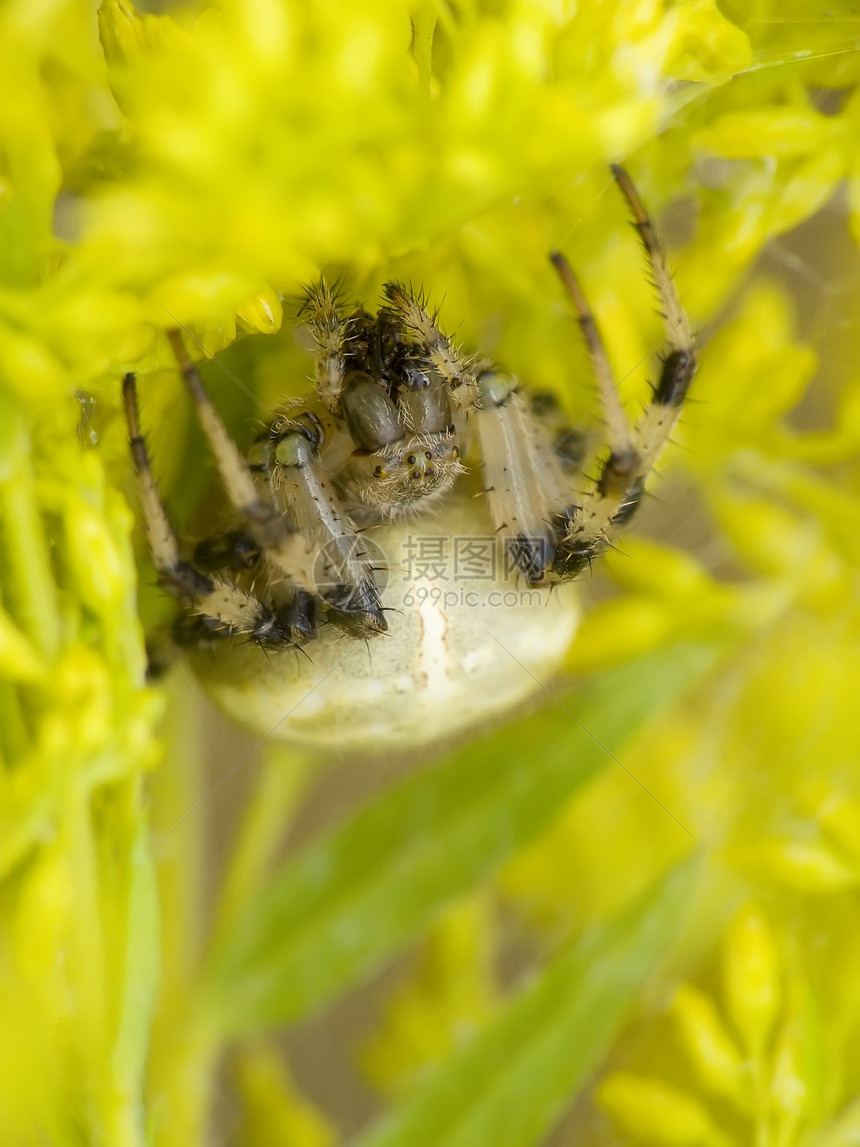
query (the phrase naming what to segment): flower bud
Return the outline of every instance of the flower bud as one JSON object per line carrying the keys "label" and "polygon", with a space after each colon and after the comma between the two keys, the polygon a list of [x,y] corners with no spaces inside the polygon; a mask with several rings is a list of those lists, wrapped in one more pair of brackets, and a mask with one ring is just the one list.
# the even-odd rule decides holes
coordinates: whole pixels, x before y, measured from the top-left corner
{"label": "flower bud", "polygon": [[729,1141],[713,1124],[707,1111],[690,1095],[661,1081],[625,1072],[615,1072],[600,1085],[597,1097],[599,1104],[626,1133],[661,1144],[690,1145],[707,1145],[711,1147],[721,1147]]}
{"label": "flower bud", "polygon": [[723,968],[723,975],[727,1009],[745,1045],[755,1055],[760,1054],[778,1013],[781,1001],[780,977],[781,973],[779,958],[769,924],[759,910],[752,904],[740,911],[732,921],[727,932]]}
{"label": "flower bud", "polygon": [[259,293],[251,297],[237,309],[237,316],[241,323],[250,331],[271,334],[280,329],[283,316],[282,304],[278,295],[274,290],[265,286]]}
{"label": "flower bud", "polygon": [[671,1010],[686,1049],[701,1081],[708,1089],[743,1107],[745,1103],[743,1091],[743,1068],[740,1054],[719,1016],[711,998],[692,986],[684,984],[679,987],[672,1002]]}

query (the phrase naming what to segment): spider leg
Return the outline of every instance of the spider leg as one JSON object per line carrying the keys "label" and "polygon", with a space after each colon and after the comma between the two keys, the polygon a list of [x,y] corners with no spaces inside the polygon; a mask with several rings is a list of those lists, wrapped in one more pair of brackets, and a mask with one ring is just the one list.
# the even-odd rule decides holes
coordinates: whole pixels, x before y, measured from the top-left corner
{"label": "spider leg", "polygon": [[277,423],[270,443],[269,473],[272,491],[289,522],[308,541],[307,554],[313,565],[303,580],[312,584],[321,602],[343,629],[366,638],[387,630],[369,556],[353,523],[340,502],[332,476],[322,466],[318,455],[322,434],[321,422],[311,410],[294,419]]}
{"label": "spider leg", "polygon": [[530,411],[550,440],[553,451],[565,473],[571,475],[579,472],[587,450],[588,434],[577,427],[572,427],[563,411],[556,394],[551,391],[538,391],[529,393],[528,400]]}
{"label": "spider leg", "polygon": [[569,498],[562,460],[549,437],[523,397],[513,377],[464,359],[426,308],[425,301],[398,282],[388,282],[383,289],[390,313],[398,324],[409,349],[409,365],[431,378],[439,378],[446,385],[454,415],[469,415],[475,422],[484,467],[484,485],[492,520],[509,558],[534,585],[542,583],[555,552],[555,520],[567,511]]}
{"label": "spider leg", "polygon": [[[169,331],[168,336],[215,458],[221,478],[231,502],[240,519],[239,525],[265,553],[270,570],[270,583],[280,616],[290,611],[320,595],[316,578],[317,555],[315,547],[317,541],[311,530],[305,530],[301,521],[292,521],[261,493],[252,471],[239,452],[206,392],[178,331]],[[342,624],[364,624],[364,608],[372,609],[370,590],[347,600],[339,597],[336,618]],[[307,637],[313,632],[313,621],[302,607],[303,625],[295,629],[290,621],[290,631]],[[368,625],[368,631],[374,633],[386,629],[380,612]],[[268,457],[271,445],[258,441],[254,451],[262,458]],[[263,461],[252,468],[258,472],[269,472],[269,462]],[[276,445],[274,462],[279,462]]]}
{"label": "spider leg", "polygon": [[555,251],[550,256],[576,313],[591,358],[606,420],[609,454],[602,463],[594,487],[583,495],[578,503],[556,521],[558,551],[552,574],[561,579],[573,578],[606,543],[609,529],[629,521],[642,499],[646,479],[676,423],[696,367],[693,337],[653,226],[627,173],[615,166],[612,171],[630,207],[646,253],[666,323],[670,351],[663,360],[660,379],[652,389],[652,399],[635,426],[630,425],[619,400],[602,339],[579,282],[563,255]]}
{"label": "spider leg", "polygon": [[197,568],[207,573],[218,572],[226,569],[232,571],[253,569],[259,563],[261,555],[260,548],[249,534],[238,530],[231,530],[203,539],[194,550],[193,561]]}
{"label": "spider leg", "polygon": [[484,472],[484,486],[491,517],[509,558],[533,585],[542,584],[556,553],[555,521],[567,511],[569,499],[567,475],[561,460],[544,429],[519,391],[514,377],[486,369],[479,375],[477,382],[480,403],[475,416]]}
{"label": "spider leg", "polygon": [[682,306],[653,222],[646,212],[638,193],[628,173],[619,165],[612,165],[611,170],[631,210],[634,226],[639,234],[649,263],[667,327],[667,339],[674,353],[680,357],[675,368],[683,373],[684,366],[689,372],[686,381],[687,386],[695,369],[694,348],[695,339],[689,325],[687,315]]}
{"label": "spider leg", "polygon": [[559,252],[551,252],[550,258],[564,286],[573,307],[586,344],[597,384],[600,401],[606,424],[607,435],[611,449],[620,456],[633,450],[633,430],[621,403],[617,387],[600,333],[580,284],[564,255]]}
{"label": "spider leg", "polygon": [[292,643],[273,610],[258,599],[222,577],[206,575],[193,565],[180,558],[178,541],[159,494],[140,427],[135,376],[130,372],[123,378],[123,394],[133,462],[136,473],[151,553],[161,583],[184,603],[213,630],[245,634],[261,644],[287,645]]}
{"label": "spider leg", "polygon": [[319,282],[308,286],[305,290],[305,300],[300,311],[316,344],[315,377],[317,391],[321,400],[329,410],[336,410],[345,380],[344,345],[347,339],[349,324],[343,313],[338,291],[321,278]]}
{"label": "spider leg", "polygon": [[685,311],[682,306],[653,222],[646,212],[629,174],[618,165],[613,165],[612,172],[631,210],[634,224],[646,254],[666,326],[666,337],[670,350],[663,360],[659,381],[653,388],[652,401],[636,428],[637,448],[647,469],[652,468],[657,456],[676,423],[697,367],[694,337]]}
{"label": "spider leg", "polygon": [[388,303],[388,307],[411,343],[416,364],[426,370],[436,370],[448,386],[455,411],[469,412],[477,408],[479,401],[476,375],[470,364],[461,354],[451,339],[442,332],[436,321],[437,316],[428,313],[424,299],[399,282],[389,281],[383,287],[383,293]]}

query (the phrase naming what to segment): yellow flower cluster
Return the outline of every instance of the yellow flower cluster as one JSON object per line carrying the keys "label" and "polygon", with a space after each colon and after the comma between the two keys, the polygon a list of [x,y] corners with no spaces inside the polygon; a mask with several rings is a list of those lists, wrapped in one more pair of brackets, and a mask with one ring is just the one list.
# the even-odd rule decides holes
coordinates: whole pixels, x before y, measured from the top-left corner
{"label": "yellow flower cluster", "polygon": [[[829,1012],[829,1008],[855,1002],[855,988],[836,1001],[832,995],[826,1001],[808,978],[815,961],[783,931],[776,932],[761,908],[749,903],[732,918],[722,940],[720,1009],[711,994],[685,982],[677,988],[667,1010],[673,1041],[682,1052],[689,1068],[688,1090],[655,1076],[628,1071],[614,1071],[600,1083],[596,1099],[616,1125],[635,1139],[657,1144],[699,1144],[703,1147],[728,1147],[733,1144],[807,1142],[811,1128],[817,1131],[816,1144],[848,1144],[856,1127],[856,1104],[850,1104],[838,1118],[828,1122],[824,1115],[845,1086],[844,1069],[845,1038],[852,1026],[842,1011]],[[831,974],[841,979],[848,950],[838,951],[832,939],[828,959]]]}

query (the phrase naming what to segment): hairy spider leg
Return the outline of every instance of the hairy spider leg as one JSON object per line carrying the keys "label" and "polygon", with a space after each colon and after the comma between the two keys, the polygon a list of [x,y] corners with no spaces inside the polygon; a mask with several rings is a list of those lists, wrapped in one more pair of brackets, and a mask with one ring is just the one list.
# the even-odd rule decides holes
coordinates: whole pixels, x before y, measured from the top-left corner
{"label": "hairy spider leg", "polygon": [[234,443],[205,389],[196,368],[189,357],[179,331],[170,330],[167,336],[179,364],[185,383],[195,405],[202,428],[212,450],[220,476],[230,501],[240,520],[240,525],[265,552],[268,557],[286,579],[295,581],[303,588],[312,592],[312,587],[302,583],[302,571],[305,564],[303,539],[289,530],[285,521],[277,513],[273,505],[262,497],[251,471]]}
{"label": "hairy spider leg", "polygon": [[245,634],[261,644],[287,645],[292,643],[273,610],[255,597],[222,577],[207,575],[179,557],[178,541],[157,489],[144,439],[141,433],[135,375],[130,372],[123,377],[123,395],[132,455],[152,558],[162,584],[183,601],[192,613],[228,632]]}
{"label": "hairy spider leg", "polygon": [[491,369],[482,369],[464,359],[430,314],[422,297],[417,297],[399,282],[388,282],[382,290],[411,344],[419,366],[440,376],[446,382],[454,410],[475,417],[483,462],[485,486],[491,516],[509,557],[533,584],[540,584],[556,550],[552,522],[567,510],[569,500],[563,467],[545,433],[519,392],[514,378]]}
{"label": "hairy spider leg", "polygon": [[537,391],[526,395],[530,411],[551,443],[553,451],[565,473],[569,475],[578,474],[587,451],[588,435],[586,431],[572,425],[564,411],[557,395],[551,391]]}
{"label": "hairy spider leg", "polygon": [[550,257],[572,303],[588,352],[598,389],[599,400],[605,421],[607,438],[611,450],[620,455],[634,450],[633,429],[620,400],[617,383],[614,378],[602,338],[580,283],[563,254],[559,252],[551,252]]}
{"label": "hairy spider leg", "polygon": [[666,340],[671,350],[663,357],[659,381],[653,388],[652,400],[636,426],[636,446],[646,470],[651,468],[676,423],[697,367],[695,339],[679,297],[653,223],[646,211],[628,173],[618,165],[613,165],[612,171],[633,215],[633,224],[639,235],[649,264],[666,328]]}
{"label": "hairy spider leg", "polygon": [[[316,541],[264,496],[255,479],[252,471],[235,446],[208,395],[178,331],[169,331],[168,336],[215,458],[217,466],[229,498],[240,519],[240,525],[260,547],[268,559],[270,588],[281,616],[291,615],[294,599],[306,602],[308,596],[320,598],[325,605],[325,596],[319,592],[316,577],[317,558]],[[364,609],[373,605],[367,594],[358,593],[349,599],[338,598],[338,607],[333,619],[349,628],[356,624],[374,634],[385,629],[381,611],[374,614],[365,627]],[[303,609],[304,624],[290,628],[296,638],[312,636],[313,626]],[[342,514],[340,529],[346,529],[347,518]]]}
{"label": "hairy spider leg", "polygon": [[345,378],[344,345],[347,340],[349,323],[344,315],[338,290],[321,277],[317,283],[308,285],[300,312],[316,345],[315,366],[315,383],[318,395],[327,408],[333,411],[337,409]]}
{"label": "hairy spider leg", "polygon": [[[621,165],[612,165],[611,170],[630,208],[633,219],[633,224],[639,235],[647,257],[667,328],[667,340],[675,353],[694,359],[695,340],[677,291],[653,222],[647,213],[630,176]],[[694,369],[694,364],[689,369],[688,384]]]}
{"label": "hairy spider leg", "polygon": [[556,546],[553,522],[566,511],[569,502],[568,479],[563,465],[546,432],[519,391],[515,377],[487,369],[477,379],[480,404],[475,416],[483,463],[484,489],[492,519],[508,557],[533,585],[541,584],[555,555]]}
{"label": "hairy spider leg", "polygon": [[382,288],[389,307],[411,343],[416,364],[426,370],[437,371],[449,388],[452,404],[455,410],[468,413],[476,409],[479,403],[476,374],[468,360],[464,358],[450,338],[444,334],[437,324],[437,315],[431,315],[426,308],[426,301],[421,295],[417,296],[403,284],[389,280]]}
{"label": "hairy spider leg", "polygon": [[236,530],[230,530],[204,539],[197,544],[193,556],[193,562],[200,569],[208,573],[225,570],[236,571],[250,570],[257,566],[261,557],[261,549],[249,534]]}
{"label": "hairy spider leg", "polygon": [[387,630],[370,559],[355,526],[340,502],[333,479],[321,465],[318,454],[322,436],[322,424],[313,412],[307,411],[294,420],[283,420],[278,424],[270,445],[270,480],[273,493],[291,524],[308,540],[314,566],[309,575],[318,596],[341,627],[356,636],[369,637]]}
{"label": "hairy spider leg", "polygon": [[606,418],[609,453],[602,465],[593,488],[582,496],[578,505],[558,521],[558,555],[552,571],[560,579],[574,577],[606,542],[609,529],[629,521],[643,497],[645,480],[676,423],[696,368],[694,340],[655,230],[626,171],[616,165],[611,169],[630,207],[649,262],[665,322],[670,352],[663,358],[660,379],[653,387],[652,399],[635,426],[631,427],[621,406],[598,327],[578,281],[564,256],[556,251],[550,256],[576,313],[597,378],[601,401]]}

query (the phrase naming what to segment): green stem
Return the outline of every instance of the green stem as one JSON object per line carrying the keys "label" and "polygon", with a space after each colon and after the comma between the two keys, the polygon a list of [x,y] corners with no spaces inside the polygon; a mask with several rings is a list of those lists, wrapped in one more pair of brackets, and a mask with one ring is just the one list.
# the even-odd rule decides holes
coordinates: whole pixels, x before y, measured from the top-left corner
{"label": "green stem", "polygon": [[425,0],[415,11],[413,15],[413,53],[418,67],[419,79],[419,90],[425,97],[429,97],[431,88],[433,38],[437,20],[437,0]]}
{"label": "green stem", "polygon": [[155,1127],[154,1141],[157,1147],[201,1147],[210,1142],[207,1125],[210,1112],[214,1078],[222,1051],[218,1038],[202,1023],[197,1015],[185,1009],[178,1008],[169,1015],[171,1039],[163,1041],[158,1052],[153,1054],[150,1067],[149,1100]]}
{"label": "green stem", "polygon": [[22,759],[28,747],[30,740],[17,687],[10,681],[0,681],[0,769],[6,764],[12,768]]}
{"label": "green stem", "polygon": [[241,910],[258,890],[284,837],[297,804],[305,789],[308,777],[315,760],[312,756],[274,745],[266,753],[260,769],[256,789],[248,801],[228,865],[213,931],[212,948],[216,947],[228,934]]}
{"label": "green stem", "polygon": [[46,657],[53,656],[58,649],[60,634],[56,592],[41,515],[39,509],[30,457],[19,457],[7,476],[0,480],[0,519],[4,524],[5,552],[8,581],[8,601],[18,622]]}
{"label": "green stem", "polygon": [[167,720],[162,734],[170,750],[152,780],[153,826],[161,920],[161,963],[163,970],[151,1046],[147,1090],[158,1147],[194,1147],[205,1142],[213,1079],[222,1048],[201,1019],[197,988],[202,945],[206,855],[206,807],[195,808],[204,793],[205,777],[200,699],[190,679],[179,671],[171,680]]}

